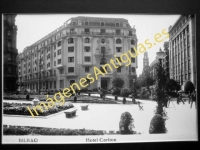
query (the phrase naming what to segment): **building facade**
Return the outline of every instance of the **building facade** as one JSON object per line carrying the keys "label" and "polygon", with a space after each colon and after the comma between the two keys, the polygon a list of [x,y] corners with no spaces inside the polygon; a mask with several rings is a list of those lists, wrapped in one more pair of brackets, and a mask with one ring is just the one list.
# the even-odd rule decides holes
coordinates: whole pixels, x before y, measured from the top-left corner
{"label": "building facade", "polygon": [[[94,77],[93,67],[97,67],[103,72],[102,66],[111,59],[120,57],[121,54],[129,50],[133,51],[133,48],[136,47],[137,43],[136,29],[131,27],[126,19],[118,18],[106,18],[84,17],[76,17],[68,20],[62,26],[30,46],[26,47],[22,53],[18,55],[18,68],[19,82],[25,83],[23,88],[33,89],[38,90],[40,84],[40,89],[46,89],[50,90],[61,89],[68,87],[74,83],[78,83],[81,78],[85,78],[89,74]],[[137,62],[137,58],[132,58],[130,67],[122,66],[111,71],[107,68],[108,73],[104,76],[100,76],[94,83],[88,85],[87,89],[92,89],[101,87],[107,89],[112,88],[112,79],[115,75],[119,75],[123,77],[125,81],[125,86],[129,87],[129,82],[126,76],[131,75],[136,75]]]}
{"label": "building facade", "polygon": [[169,74],[170,76],[169,71],[169,42],[164,42],[163,48],[165,49],[163,50],[164,52],[163,60],[162,65],[165,71],[167,78],[169,79],[170,78]]}
{"label": "building facade", "polygon": [[3,42],[4,42],[3,46],[4,64],[3,75],[4,75],[3,79],[3,83],[4,87],[3,86],[4,92],[8,92],[15,91],[17,88],[17,59],[18,51],[16,48],[16,44],[17,38],[16,40],[17,32],[17,26],[15,25],[15,21],[16,15],[14,14],[4,14],[3,19],[4,23],[3,26]]}
{"label": "building facade", "polygon": [[196,66],[196,43],[195,39],[196,35],[195,26],[195,19],[194,15],[181,15],[179,18],[172,27],[170,25],[169,31],[170,35],[169,46],[169,59],[170,73],[170,77],[178,82],[179,82],[183,89],[183,86],[186,80],[189,80],[193,82],[196,87],[196,73],[197,75]]}

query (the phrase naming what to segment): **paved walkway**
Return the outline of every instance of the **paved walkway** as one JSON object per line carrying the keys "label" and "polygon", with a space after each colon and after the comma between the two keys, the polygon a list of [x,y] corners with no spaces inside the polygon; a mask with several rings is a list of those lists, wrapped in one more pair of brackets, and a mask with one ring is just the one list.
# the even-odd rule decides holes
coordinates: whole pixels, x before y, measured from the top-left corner
{"label": "paved walkway", "polygon": [[[66,118],[64,113],[48,118],[49,119],[33,118],[15,117],[3,116],[3,124],[9,125],[28,126],[44,127],[59,128],[82,129],[82,128],[89,129],[111,131],[109,130],[119,131],[119,123],[121,114],[126,111],[130,112],[134,120],[134,126],[135,126],[134,130],[142,133],[141,137],[142,136],[148,135],[149,125],[151,120],[154,115],[154,111],[156,104],[156,102],[152,101],[138,100],[141,101],[144,108],[143,112],[139,110],[138,105],[132,104],[95,104],[89,103],[89,109],[85,111],[81,110],[82,103],[73,103],[76,108],[78,109],[76,117],[72,118]],[[172,135],[173,139],[167,139],[170,140],[177,139],[181,140],[182,138],[190,140],[193,140],[197,138],[197,112],[194,106],[191,108],[187,101],[184,105],[181,102],[178,106],[174,98],[171,103],[168,109],[167,107],[166,110],[169,118],[170,119],[166,121],[166,125],[168,132],[167,134]],[[6,102],[17,102],[10,100],[3,100]],[[20,102],[26,102],[24,101],[17,101]],[[127,100],[131,100],[129,97]]]}

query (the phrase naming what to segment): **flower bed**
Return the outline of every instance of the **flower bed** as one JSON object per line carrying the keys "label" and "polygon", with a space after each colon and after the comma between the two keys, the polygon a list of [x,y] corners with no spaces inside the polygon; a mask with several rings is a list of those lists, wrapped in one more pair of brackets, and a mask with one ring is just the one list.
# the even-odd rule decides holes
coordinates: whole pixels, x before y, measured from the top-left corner
{"label": "flower bed", "polygon": [[77,129],[65,129],[51,128],[37,127],[33,127],[15,126],[10,126],[4,125],[3,128],[3,134],[6,135],[104,135],[104,134],[103,130],[95,130]]}
{"label": "flower bed", "polygon": [[[7,104],[9,103],[4,103],[3,112],[4,114],[21,115],[29,115],[30,117],[30,113],[28,109],[27,108],[28,105],[29,107],[32,111],[35,116],[37,116],[35,112],[36,111],[32,110],[35,106],[31,104],[21,104],[15,103]],[[42,105],[41,107],[43,108],[43,112],[41,112],[37,107],[37,111],[39,115],[38,116],[46,116],[57,113],[61,111],[69,109],[74,107],[72,103],[71,102],[67,102],[62,106],[60,106],[59,103],[55,103],[57,104],[51,108],[50,107],[47,111]]]}

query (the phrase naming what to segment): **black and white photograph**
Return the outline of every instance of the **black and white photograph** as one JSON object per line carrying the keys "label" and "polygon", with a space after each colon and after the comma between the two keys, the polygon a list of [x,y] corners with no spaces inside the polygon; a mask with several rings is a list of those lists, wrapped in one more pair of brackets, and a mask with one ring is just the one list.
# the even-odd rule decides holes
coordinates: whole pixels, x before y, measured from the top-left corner
{"label": "black and white photograph", "polygon": [[197,73],[196,36],[196,14],[133,14],[77,13],[3,13],[2,18],[2,39],[3,43],[2,58],[2,81],[2,144],[41,144],[118,143],[173,141],[198,141]]}

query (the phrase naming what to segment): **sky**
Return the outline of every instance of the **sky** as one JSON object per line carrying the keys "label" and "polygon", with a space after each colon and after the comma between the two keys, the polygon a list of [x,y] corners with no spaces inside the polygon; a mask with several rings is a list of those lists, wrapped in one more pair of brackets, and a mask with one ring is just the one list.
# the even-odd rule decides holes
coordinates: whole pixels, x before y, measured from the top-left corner
{"label": "sky", "polygon": [[[154,40],[154,36],[158,33],[162,33],[162,30],[165,29],[168,31],[169,26],[174,24],[179,17],[181,15],[146,15],[124,14],[120,14],[122,15],[116,14],[18,14],[16,18],[16,24],[18,29],[17,32],[17,48],[19,53],[23,52],[24,48],[33,44],[45,36],[58,28],[63,25],[65,21],[66,21],[72,17],[83,16],[95,17],[118,18],[122,18],[127,19],[131,27],[135,26],[137,39],[138,39],[138,44],[144,44],[144,42],[147,38],[150,41]],[[155,60],[156,55],[156,51],[157,53],[161,47],[162,50],[163,48],[164,41],[168,41],[170,39],[166,38],[163,42],[157,43],[151,48],[147,50],[149,58],[149,66],[153,60]],[[143,69],[143,59],[144,55],[142,54],[141,53],[138,57],[138,68],[136,69],[137,75],[141,74]]]}

